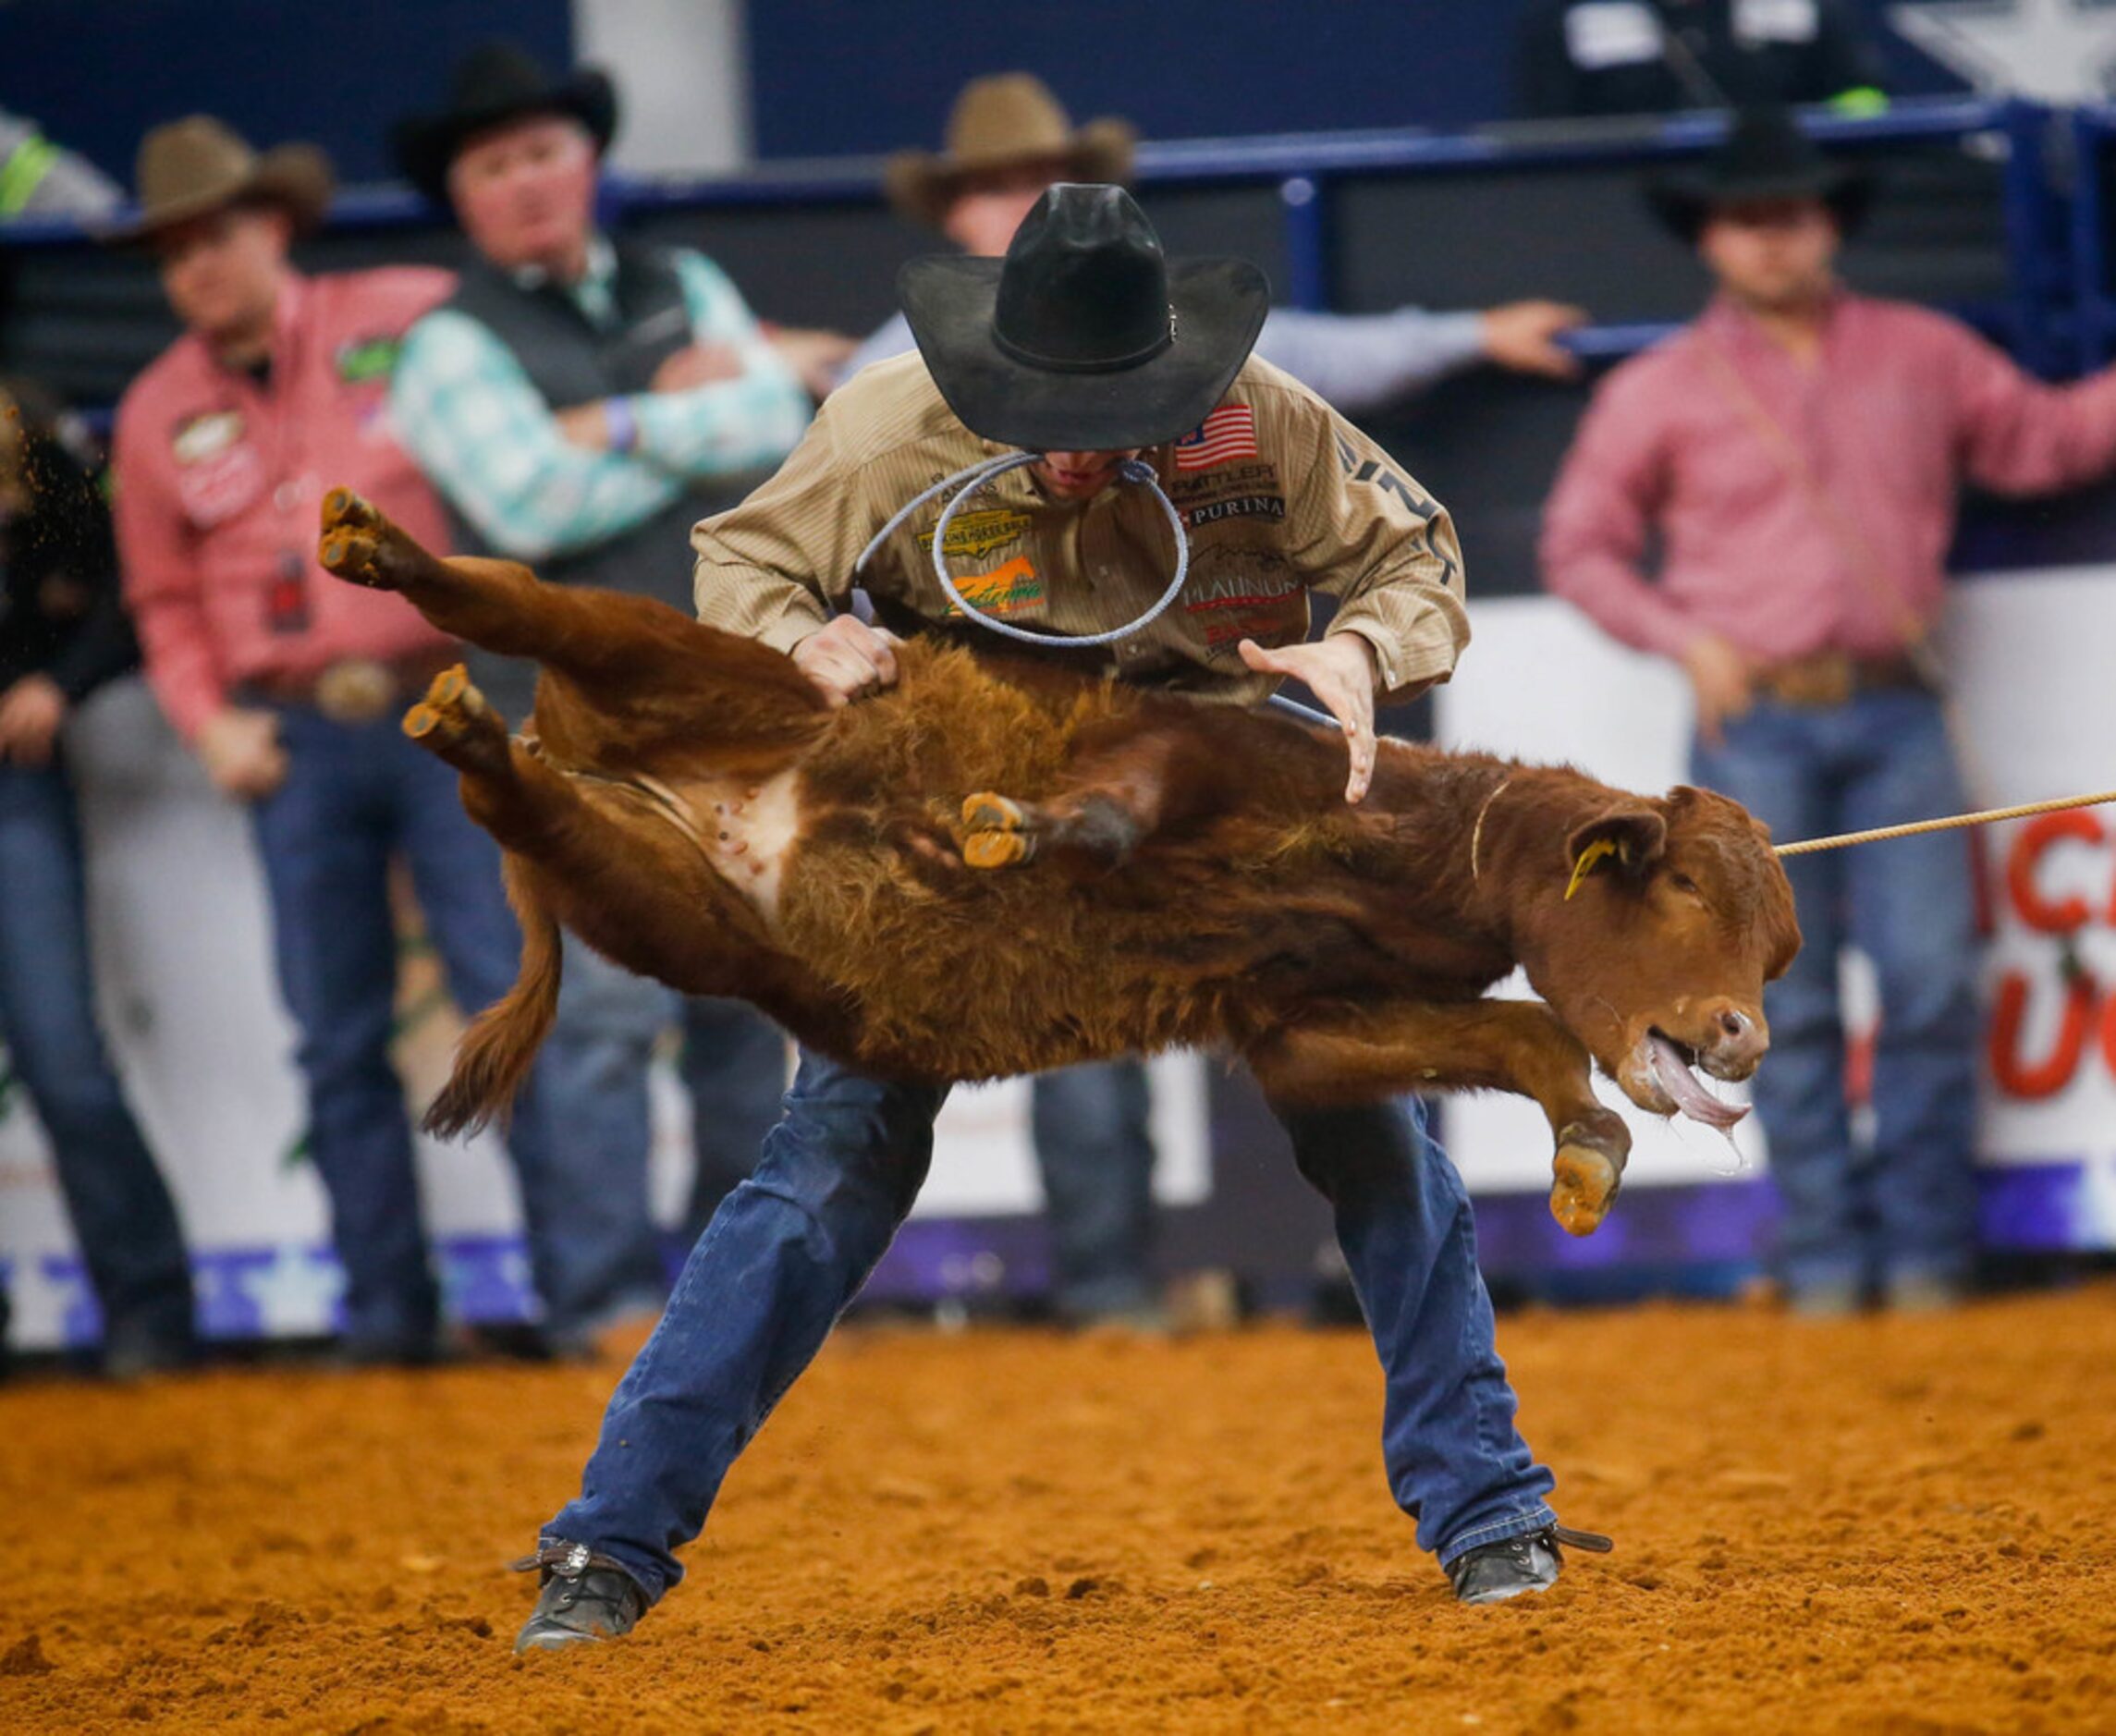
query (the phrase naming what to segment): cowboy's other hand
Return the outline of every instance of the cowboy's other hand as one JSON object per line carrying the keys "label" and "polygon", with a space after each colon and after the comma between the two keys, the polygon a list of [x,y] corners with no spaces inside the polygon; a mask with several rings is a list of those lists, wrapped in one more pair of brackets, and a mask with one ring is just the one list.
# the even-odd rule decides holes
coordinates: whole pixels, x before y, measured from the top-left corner
{"label": "cowboy's other hand", "polygon": [[271,795],[284,780],[289,764],[287,753],[279,740],[279,719],[272,712],[230,706],[211,716],[199,731],[195,746],[210,779],[221,792],[246,801]]}
{"label": "cowboy's other hand", "polygon": [[1581,360],[1555,341],[1559,335],[1586,323],[1589,316],[1583,308],[1545,300],[1525,300],[1493,307],[1481,313],[1483,353],[1487,361],[1510,370],[1561,380],[1576,379],[1581,372]]}
{"label": "cowboy's other hand", "polygon": [[860,347],[859,340],[841,333],[820,329],[786,327],[766,324],[763,328],[767,339],[810,394],[820,401],[836,387],[841,369]]}
{"label": "cowboy's other hand", "polygon": [[1376,757],[1374,695],[1376,672],[1373,647],[1362,634],[1349,631],[1328,634],[1323,641],[1266,650],[1252,640],[1242,640],[1237,647],[1246,666],[1255,671],[1289,677],[1303,681],[1342,727],[1347,737],[1351,768],[1346,789],[1347,803],[1358,803],[1369,789]]}
{"label": "cowboy's other hand", "polygon": [[49,763],[57,733],[69,707],[64,691],[47,676],[31,673],[0,692],[0,761],[38,768]]}
{"label": "cowboy's other hand", "polygon": [[1704,632],[1690,642],[1682,654],[1682,662],[1693,688],[1697,732],[1708,746],[1716,748],[1724,744],[1723,724],[1729,719],[1738,717],[1749,709],[1754,700],[1754,677],[1747,660],[1728,640],[1715,633]]}
{"label": "cowboy's other hand", "polygon": [[801,642],[791,652],[795,663],[823,692],[833,707],[894,684],[899,677],[893,636],[864,624],[852,615],[836,617],[816,633]]}
{"label": "cowboy's other hand", "polygon": [[747,369],[740,351],[731,345],[720,342],[695,343],[667,356],[653,374],[649,388],[655,393],[680,392],[740,377]]}

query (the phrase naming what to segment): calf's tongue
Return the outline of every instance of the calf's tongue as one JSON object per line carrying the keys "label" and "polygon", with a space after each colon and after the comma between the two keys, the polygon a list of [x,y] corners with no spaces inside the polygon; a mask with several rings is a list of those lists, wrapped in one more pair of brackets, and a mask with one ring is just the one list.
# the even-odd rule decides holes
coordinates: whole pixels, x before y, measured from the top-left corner
{"label": "calf's tongue", "polygon": [[1722,1131],[1730,1130],[1746,1116],[1747,1108],[1720,1101],[1703,1087],[1670,1040],[1656,1033],[1648,1037],[1655,1078],[1685,1117]]}

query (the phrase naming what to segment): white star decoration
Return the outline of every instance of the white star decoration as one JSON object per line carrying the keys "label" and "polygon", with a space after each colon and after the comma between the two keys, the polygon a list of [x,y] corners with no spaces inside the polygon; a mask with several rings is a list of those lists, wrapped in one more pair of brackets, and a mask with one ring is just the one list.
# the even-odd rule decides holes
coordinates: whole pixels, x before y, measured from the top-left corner
{"label": "white star decoration", "polygon": [[1889,7],[1889,21],[1901,35],[1986,94],[2014,94],[2061,106],[2107,100],[2116,80],[2116,5],[2108,0],[1935,0],[1928,4],[1901,4]]}
{"label": "white star decoration", "polygon": [[344,1287],[343,1276],[335,1260],[298,1245],[284,1244],[276,1248],[270,1265],[243,1273],[239,1281],[259,1309],[260,1323],[267,1336],[315,1335],[332,1330],[333,1308]]}

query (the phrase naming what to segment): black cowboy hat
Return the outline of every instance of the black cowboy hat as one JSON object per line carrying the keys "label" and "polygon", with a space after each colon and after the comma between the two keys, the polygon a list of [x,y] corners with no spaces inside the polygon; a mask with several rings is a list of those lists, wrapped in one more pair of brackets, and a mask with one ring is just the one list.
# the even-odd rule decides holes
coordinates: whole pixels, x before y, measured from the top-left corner
{"label": "black cowboy hat", "polygon": [[1829,159],[1800,128],[1789,111],[1775,107],[1744,110],[1736,116],[1723,142],[1696,167],[1664,174],[1647,182],[1647,199],[1663,223],[1684,242],[1694,245],[1713,210],[1731,204],[1776,200],[1818,198],[1829,206],[1846,233],[1856,226],[1869,205],[1873,187],[1865,175]]}
{"label": "black cowboy hat", "polygon": [[988,439],[1040,451],[1097,451],[1153,446],[1196,428],[1224,394],[1253,348],[1268,307],[1268,286],[1257,266],[1233,258],[1166,259],[1155,231],[1129,193],[1113,185],[1061,183],[1048,189],[1021,225],[1003,260],[936,255],[908,261],[898,276],[899,299],[925,362],[946,401],[969,430]]}
{"label": "black cowboy hat", "polygon": [[446,173],[457,153],[473,136],[498,125],[534,115],[564,115],[578,120],[593,137],[598,152],[606,149],[617,128],[618,104],[609,78],[599,69],[582,67],[565,79],[554,80],[532,56],[511,42],[495,41],[473,49],[459,61],[453,72],[448,107],[439,113],[407,116],[391,128],[391,145],[401,172],[432,202],[447,205]]}

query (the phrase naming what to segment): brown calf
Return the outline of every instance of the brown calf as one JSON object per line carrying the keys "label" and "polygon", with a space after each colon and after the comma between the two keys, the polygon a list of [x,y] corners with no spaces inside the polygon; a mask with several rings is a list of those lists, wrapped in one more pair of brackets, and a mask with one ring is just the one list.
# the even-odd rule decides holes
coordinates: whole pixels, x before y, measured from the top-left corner
{"label": "brown calf", "polygon": [[[1345,805],[1343,742],[1322,729],[925,642],[901,647],[898,685],[875,698],[834,710],[787,656],[634,595],[545,586],[514,562],[431,556],[355,495],[338,490],[325,504],[323,564],[351,581],[400,592],[447,633],[544,665],[531,738],[514,738],[459,668],[441,676],[405,728],[459,770],[466,809],[500,841],[525,937],[520,980],[471,1026],[428,1125],[455,1132],[505,1108],[550,1025],[559,980],[558,923],[620,963],[686,992],[746,997],[813,1048],[879,1076],[933,1082],[992,1078],[1176,1046],[1232,1049],[1277,1101],[1299,1105],[1369,1100],[1416,1089],[1499,1089],[1536,1099],[1557,1139],[1552,1211],[1576,1235],[1597,1225],[1618,1191],[1630,1136],[1590,1089],[1593,1059],[1642,1107],[1729,1125],[1735,1117],[1692,1077],[1746,1078],[1768,1046],[1760,997],[1799,947],[1791,893],[1762,828],[1729,800],[1691,789],[1643,799],[1561,770],[1386,740],[1365,804]],[[1482,999],[1518,962],[1544,1002]]]}

